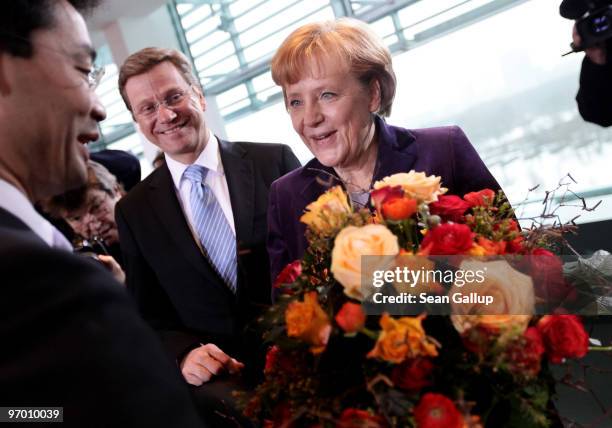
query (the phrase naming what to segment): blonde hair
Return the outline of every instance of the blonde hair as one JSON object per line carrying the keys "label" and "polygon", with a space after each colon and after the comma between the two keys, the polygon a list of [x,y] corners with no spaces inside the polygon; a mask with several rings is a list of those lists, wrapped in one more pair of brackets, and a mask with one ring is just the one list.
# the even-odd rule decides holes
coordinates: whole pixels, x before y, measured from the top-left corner
{"label": "blonde hair", "polygon": [[118,83],[120,93],[128,110],[133,111],[125,90],[125,86],[130,77],[145,73],[161,63],[167,61],[174,65],[180,74],[187,83],[201,90],[200,83],[193,73],[191,65],[187,57],[182,53],[174,49],[152,47],[148,47],[140,50],[129,56],[124,62],[120,69]]}
{"label": "blonde hair", "polygon": [[364,22],[351,18],[341,18],[334,21],[325,21],[307,24],[293,31],[283,42],[273,57],[271,65],[272,78],[276,84],[283,87],[288,84],[293,84],[300,80],[308,70],[319,69],[325,60],[339,61],[367,87],[374,79],[380,85],[381,101],[377,113],[383,116],[388,116],[391,112],[396,86],[396,80],[390,52],[381,39]]}

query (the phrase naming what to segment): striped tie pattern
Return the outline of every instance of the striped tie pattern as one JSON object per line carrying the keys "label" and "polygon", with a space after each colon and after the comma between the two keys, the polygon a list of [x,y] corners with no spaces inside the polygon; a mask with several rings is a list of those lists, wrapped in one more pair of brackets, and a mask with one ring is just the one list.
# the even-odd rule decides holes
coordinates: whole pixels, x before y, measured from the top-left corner
{"label": "striped tie pattern", "polygon": [[190,203],[194,225],[205,253],[209,260],[234,294],[237,288],[237,263],[236,240],[224,214],[217,200],[209,186],[204,182],[208,169],[198,165],[191,165],[183,172],[183,177],[191,182]]}

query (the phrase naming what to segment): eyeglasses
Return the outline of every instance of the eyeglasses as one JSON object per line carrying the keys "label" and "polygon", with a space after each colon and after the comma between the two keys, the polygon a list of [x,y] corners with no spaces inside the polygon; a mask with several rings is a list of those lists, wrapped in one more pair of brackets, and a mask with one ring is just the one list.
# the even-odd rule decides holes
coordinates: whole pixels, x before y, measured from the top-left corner
{"label": "eyeglasses", "polygon": [[83,205],[83,211],[75,215],[67,215],[66,220],[70,222],[81,222],[87,220],[88,222],[108,213],[109,209],[108,205],[104,203],[112,196],[108,191],[102,189],[98,189],[101,190],[101,194],[97,194],[91,193],[91,199],[88,197],[86,201]]}
{"label": "eyeglasses", "polygon": [[94,66],[94,67],[89,73],[87,76],[88,85],[91,90],[95,90],[97,88],[101,81],[105,73],[105,69],[104,66]]}
{"label": "eyeglasses", "polygon": [[148,119],[152,118],[159,110],[162,105],[167,109],[173,110],[181,105],[188,97],[188,91],[184,90],[177,89],[165,97],[161,102],[159,101],[144,104],[138,107],[135,113],[137,117]]}

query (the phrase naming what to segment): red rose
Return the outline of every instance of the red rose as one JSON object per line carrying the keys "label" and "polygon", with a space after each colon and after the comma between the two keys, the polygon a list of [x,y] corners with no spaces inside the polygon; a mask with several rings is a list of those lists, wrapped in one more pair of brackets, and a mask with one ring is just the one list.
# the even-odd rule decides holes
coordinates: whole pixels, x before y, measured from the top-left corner
{"label": "red rose", "polygon": [[507,242],[506,247],[506,253],[513,254],[523,253],[524,249],[523,244],[524,240],[523,236],[517,236],[517,237],[510,241],[505,241]]}
{"label": "red rose", "polygon": [[290,407],[288,403],[279,403],[274,409],[272,415],[273,420],[264,420],[263,428],[291,428],[295,426],[292,422],[293,415]]}
{"label": "red rose", "polygon": [[274,344],[268,351],[266,355],[265,362],[264,373],[270,373],[274,371],[276,367],[278,358],[280,352],[280,348]]}
{"label": "red rose", "polygon": [[427,386],[432,384],[430,377],[434,365],[429,359],[423,358],[416,358],[418,359],[406,360],[393,368],[391,379],[398,388],[410,391],[418,391]]}
{"label": "red rose", "polygon": [[541,334],[539,330],[535,327],[530,327],[524,332],[523,336],[514,341],[510,342],[504,350],[504,359],[512,371],[517,372],[528,377],[534,377],[539,373],[541,365],[540,366],[542,355],[545,350]]}
{"label": "red rose", "polygon": [[404,197],[395,197],[393,198],[387,198],[382,204],[382,214],[385,219],[396,221],[404,220],[410,218],[417,210],[417,200]]}
{"label": "red rose", "polygon": [[509,219],[507,223],[507,231],[510,232],[520,232],[520,229],[517,221],[512,219]]}
{"label": "red rose", "polygon": [[365,314],[360,304],[349,302],[345,302],[335,317],[337,323],[345,333],[355,333],[361,330],[364,326],[366,318]]}
{"label": "red rose", "polygon": [[537,325],[538,329],[542,335],[544,344],[549,360],[553,363],[561,363],[564,358],[581,358],[585,356],[588,351],[589,338],[580,319],[575,315],[548,315],[541,318]]}
{"label": "red rose", "polygon": [[302,269],[301,264],[301,260],[296,260],[288,264],[278,275],[273,285],[274,288],[280,288],[284,284],[290,284],[294,282],[301,274]]}
{"label": "red rose", "polygon": [[471,208],[471,205],[456,195],[440,195],[437,202],[433,202],[429,205],[430,213],[433,214],[438,215],[443,219],[448,221],[459,222],[467,209]]}
{"label": "red rose", "polygon": [[301,365],[301,361],[296,356],[286,352],[283,352],[278,346],[274,345],[268,351],[266,355],[265,362],[264,373],[267,374],[278,373],[285,377],[299,372],[299,369]]}
{"label": "red rose", "polygon": [[381,428],[387,426],[383,418],[379,416],[373,415],[367,411],[353,408],[349,408],[344,410],[338,422],[337,427],[340,428]]}
{"label": "red rose", "polygon": [[404,193],[401,186],[388,186],[375,190],[370,193],[371,201],[377,211],[380,212],[382,211],[382,204],[387,200],[394,198],[399,198],[403,197]]}
{"label": "red rose", "polygon": [[490,189],[486,189],[476,192],[471,192],[465,195],[464,195],[463,199],[473,207],[476,206],[488,206],[492,204],[494,200],[495,196],[495,192]]}
{"label": "red rose", "polygon": [[462,428],[464,425],[464,420],[462,415],[451,400],[443,395],[434,393],[428,393],[423,396],[418,404],[414,409],[414,414],[417,428]]}
{"label": "red rose", "polygon": [[529,264],[529,269],[534,285],[536,296],[542,298],[547,302],[553,304],[557,304],[561,302],[565,299],[570,299],[575,295],[575,291],[572,285],[566,282],[563,276],[563,267],[561,259],[554,254],[547,250],[542,248],[536,248],[531,252],[530,257],[526,258]]}
{"label": "red rose", "polygon": [[467,254],[473,245],[473,234],[468,226],[464,224],[448,223],[444,223],[428,231],[421,245],[423,252],[429,255],[444,255]]}

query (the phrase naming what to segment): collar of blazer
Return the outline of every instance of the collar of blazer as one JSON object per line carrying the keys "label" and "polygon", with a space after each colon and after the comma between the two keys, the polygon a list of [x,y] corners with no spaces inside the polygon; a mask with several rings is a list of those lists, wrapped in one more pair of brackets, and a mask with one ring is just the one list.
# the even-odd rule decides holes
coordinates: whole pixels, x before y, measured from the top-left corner
{"label": "collar of blazer", "polygon": [[[373,183],[387,176],[397,173],[410,171],[417,158],[415,136],[411,131],[386,124],[382,118],[375,116],[376,133],[378,140],[378,153],[374,172]],[[300,191],[309,200],[315,200],[322,192],[328,188],[341,183],[333,168],[324,166],[315,158],[304,166],[301,173],[308,178],[305,185]]]}

